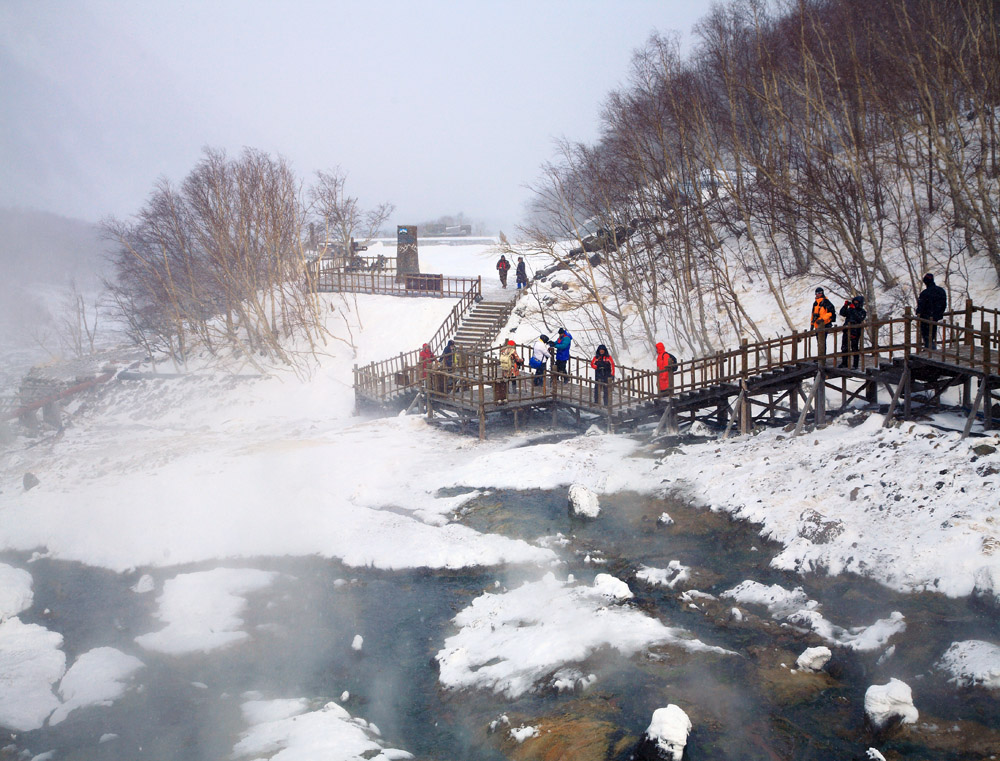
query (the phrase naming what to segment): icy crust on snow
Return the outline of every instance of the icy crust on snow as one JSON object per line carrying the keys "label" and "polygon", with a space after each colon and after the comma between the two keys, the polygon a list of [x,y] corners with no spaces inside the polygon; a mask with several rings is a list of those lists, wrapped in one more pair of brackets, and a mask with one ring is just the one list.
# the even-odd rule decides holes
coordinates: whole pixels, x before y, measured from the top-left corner
{"label": "icy crust on snow", "polygon": [[25,570],[0,563],[0,622],[30,608],[33,603],[32,576]]}
{"label": "icy crust on snow", "polygon": [[528,582],[513,590],[482,595],[452,620],[460,631],[446,639],[444,646],[435,657],[439,665],[439,680],[447,688],[483,688],[514,698],[533,690],[567,664],[579,664],[601,648],[612,648],[625,655],[631,655],[649,646],[668,643],[690,650],[724,654],[729,652],[693,639],[682,629],[669,627],[639,611],[613,603],[606,592],[612,585],[596,581],[594,586],[578,585],[558,579],[549,572],[540,581]]}
{"label": "icy crust on snow", "polygon": [[61,722],[74,710],[94,705],[109,706],[127,690],[128,682],[135,672],[144,667],[143,661],[110,647],[100,647],[81,654],[66,672],[59,685],[59,693],[64,703],[56,709],[48,720],[51,726]]}
{"label": "icy crust on snow", "polygon": [[980,686],[1000,690],[1000,648],[995,644],[980,640],[968,640],[953,643],[938,662],[937,667],[951,674],[950,681],[960,686]]}
{"label": "icy crust on snow", "polygon": [[217,568],[210,571],[181,574],[167,581],[157,602],[159,606],[155,616],[167,624],[164,629],[136,637],[135,641],[145,649],[176,655],[194,652],[206,652],[231,645],[247,638],[248,634],[241,630],[243,623],[241,615],[247,603],[244,595],[267,587],[278,574],[254,569]]}
{"label": "icy crust on snow", "polygon": [[824,639],[834,644],[859,651],[873,651],[884,647],[893,636],[905,630],[906,626],[903,614],[893,611],[888,618],[878,620],[869,626],[845,628],[832,623],[819,613],[820,603],[810,599],[800,587],[790,591],[778,585],[767,586],[755,581],[747,580],[724,592],[720,596],[745,604],[755,604],[767,607],[773,618],[784,621],[790,625],[810,629]]}
{"label": "icy crust on snow", "polygon": [[653,585],[662,586],[672,589],[678,584],[690,579],[690,568],[681,564],[678,560],[670,560],[666,569],[661,569],[642,565],[636,574],[637,580]]}
{"label": "icy crust on snow", "polygon": [[379,738],[378,728],[360,718],[354,717],[338,704],[331,702],[316,710],[310,710],[310,703],[303,699],[279,699],[275,700],[255,700],[244,702],[242,708],[244,718],[250,726],[233,749],[232,757],[236,759],[251,758],[257,759],[268,758],[278,761],[314,761],[321,758],[325,761],[399,761],[414,757],[407,751],[385,747]]}
{"label": "icy crust on snow", "polygon": [[63,641],[62,635],[35,624],[25,624],[16,617],[0,623],[0,726],[19,731],[29,731],[41,727],[46,719],[61,703],[51,688],[65,673],[66,658],[61,648]]}

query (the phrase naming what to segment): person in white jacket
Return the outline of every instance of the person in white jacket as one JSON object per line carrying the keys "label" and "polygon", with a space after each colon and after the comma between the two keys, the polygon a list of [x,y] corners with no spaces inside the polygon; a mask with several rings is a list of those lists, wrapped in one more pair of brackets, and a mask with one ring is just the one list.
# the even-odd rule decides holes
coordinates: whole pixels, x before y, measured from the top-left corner
{"label": "person in white jacket", "polygon": [[534,345],[532,356],[529,362],[529,366],[535,370],[535,377],[533,383],[536,387],[543,385],[547,362],[550,358],[550,340],[547,335],[542,334]]}

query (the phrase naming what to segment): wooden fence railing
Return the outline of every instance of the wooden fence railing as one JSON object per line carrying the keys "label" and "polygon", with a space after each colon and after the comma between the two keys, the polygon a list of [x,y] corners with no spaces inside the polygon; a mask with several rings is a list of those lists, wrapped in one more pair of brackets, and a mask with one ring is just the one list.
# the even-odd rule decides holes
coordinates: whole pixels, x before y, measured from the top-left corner
{"label": "wooden fence railing", "polygon": [[409,296],[462,297],[482,278],[448,276],[424,273],[396,276],[394,263],[391,271],[355,269],[348,266],[342,266],[333,260],[321,260],[307,264],[306,283],[308,289],[317,292],[349,292],[382,295]]}
{"label": "wooden fence railing", "polygon": [[[670,374],[669,396],[730,385],[735,390],[754,376],[785,370],[800,364],[852,365],[856,355],[860,370],[920,353],[920,358],[961,367],[985,376],[1000,376],[1000,311],[978,307],[968,301],[965,310],[948,312],[938,324],[918,318],[907,309],[903,316],[872,321],[861,326],[864,332],[859,352],[841,351],[844,326],[821,332],[799,332],[754,343],[743,341],[738,348],[679,362]],[[419,360],[419,352],[412,352],[369,366],[356,373],[356,387],[363,396],[385,399],[401,391],[428,385],[428,372],[441,378],[430,392],[433,399],[451,398],[465,405],[486,404],[485,388],[500,378],[499,346],[482,351],[457,355],[451,369],[428,363],[426,368]],[[566,382],[552,379],[550,362],[546,377],[538,387],[530,376],[509,393],[509,402],[545,399],[592,404],[595,388],[603,403],[603,387],[598,388],[590,367],[590,360],[573,356],[567,362]],[[619,365],[609,388],[607,405],[610,412],[659,399],[659,371]],[[933,348],[922,345],[921,326],[935,327],[936,341]],[[526,363],[532,348],[522,344],[516,348]],[[432,344],[434,354],[439,354],[440,346]],[[441,336],[450,334],[442,325]]]}

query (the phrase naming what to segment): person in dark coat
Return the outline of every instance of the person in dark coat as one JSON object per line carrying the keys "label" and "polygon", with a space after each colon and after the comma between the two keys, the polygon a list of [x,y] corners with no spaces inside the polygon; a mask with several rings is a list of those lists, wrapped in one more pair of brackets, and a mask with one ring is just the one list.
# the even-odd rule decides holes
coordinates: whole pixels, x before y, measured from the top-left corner
{"label": "person in dark coat", "polygon": [[601,344],[597,348],[595,355],[590,363],[595,372],[594,401],[595,404],[599,403],[599,393],[603,388],[603,394],[604,404],[607,405],[609,398],[609,385],[615,374],[615,364],[605,345]]}
{"label": "person in dark coat", "polygon": [[944,289],[935,284],[933,274],[927,273],[923,278],[924,288],[919,295],[917,303],[916,314],[922,320],[920,324],[921,344],[922,348],[936,349],[936,336],[937,322],[942,319],[947,309],[947,296]]}
{"label": "person in dark coat", "polygon": [[844,327],[841,350],[843,354],[839,366],[845,369],[848,365],[848,352],[852,352],[853,360],[853,369],[858,369],[860,358],[860,344],[863,330],[860,326],[867,318],[867,313],[864,307],[864,296],[858,295],[849,301],[845,301],[844,305],[840,310],[840,315],[844,320]]}
{"label": "person in dark coat", "polygon": [[516,269],[516,280],[517,288],[520,289],[526,286],[528,282],[525,263],[523,257],[518,257],[518,263]]}
{"label": "person in dark coat", "polygon": [[817,346],[821,351],[821,356],[826,355],[827,335],[828,331],[834,324],[836,317],[835,307],[831,301],[825,297],[824,289],[820,287],[815,289],[815,299],[812,309],[810,326],[817,334]]}
{"label": "person in dark coat", "polygon": [[453,369],[455,348],[455,342],[453,339],[448,341],[442,352],[442,360],[446,368]]}
{"label": "person in dark coat", "polygon": [[506,289],[507,283],[508,272],[510,268],[510,263],[502,253],[496,265],[502,286],[502,288]]}

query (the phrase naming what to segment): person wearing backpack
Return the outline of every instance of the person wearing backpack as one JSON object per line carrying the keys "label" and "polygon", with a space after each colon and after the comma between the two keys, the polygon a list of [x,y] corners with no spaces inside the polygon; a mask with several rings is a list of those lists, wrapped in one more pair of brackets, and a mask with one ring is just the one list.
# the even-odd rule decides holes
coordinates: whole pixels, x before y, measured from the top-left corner
{"label": "person wearing backpack", "polygon": [[505,345],[502,346],[499,353],[499,362],[501,373],[508,381],[511,390],[517,391],[517,378],[520,370],[524,363],[517,353],[516,348],[516,342],[512,339],[508,339]]}
{"label": "person wearing backpack", "polygon": [[658,396],[664,396],[669,393],[672,383],[672,375],[678,359],[665,350],[665,345],[661,342],[656,344],[656,348],[657,354],[656,358],[658,374]]}
{"label": "person wearing backpack", "polygon": [[817,333],[817,347],[820,351],[820,356],[826,356],[827,336],[828,332],[835,322],[836,316],[835,308],[832,302],[826,298],[822,286],[815,289],[815,300],[812,308],[810,328]]}
{"label": "person wearing backpack", "polygon": [[843,355],[839,364],[840,368],[847,368],[849,352],[853,357],[853,369],[858,369],[860,358],[860,344],[862,336],[862,330],[860,326],[867,318],[867,311],[863,308],[864,302],[864,296],[858,295],[851,300],[846,302],[840,310],[840,314],[844,319],[844,328],[841,349]]}
{"label": "person wearing backpack", "polygon": [[529,361],[529,366],[535,370],[535,377],[533,381],[533,386],[543,386],[546,365],[551,356],[549,350],[550,340],[547,335],[542,334],[536,342],[533,348],[532,356]]}
{"label": "person wearing backpack", "polygon": [[594,370],[595,374],[594,399],[595,404],[599,404],[599,393],[603,388],[603,394],[604,404],[607,405],[609,401],[609,385],[615,374],[615,364],[605,345],[601,344],[597,348],[595,355],[591,362],[591,366]]}
{"label": "person wearing backpack", "polygon": [[505,290],[507,287],[507,278],[510,267],[510,262],[505,257],[505,255],[501,254],[500,258],[496,265],[502,286]]}

